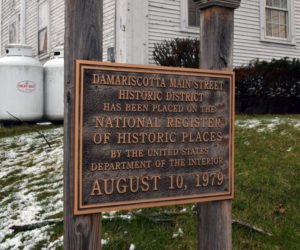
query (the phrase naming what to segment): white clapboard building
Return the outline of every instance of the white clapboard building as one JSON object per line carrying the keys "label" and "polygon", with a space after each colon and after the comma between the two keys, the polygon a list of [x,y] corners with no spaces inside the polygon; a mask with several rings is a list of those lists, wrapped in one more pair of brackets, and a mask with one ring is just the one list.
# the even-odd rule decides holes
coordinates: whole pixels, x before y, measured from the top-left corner
{"label": "white clapboard building", "polygon": [[[199,13],[196,9],[192,0],[104,0],[103,61],[113,60],[123,63],[154,64],[152,54],[155,43],[175,38],[199,37]],[[242,0],[240,8],[235,11],[234,53],[234,66],[246,64],[251,60],[258,58],[267,60],[286,57],[293,58],[300,58],[300,0]],[[64,16],[65,0],[0,0],[0,30],[1,56],[5,55],[5,46],[10,43],[24,43],[32,46],[34,55],[42,61],[46,61],[55,47],[64,43]]]}

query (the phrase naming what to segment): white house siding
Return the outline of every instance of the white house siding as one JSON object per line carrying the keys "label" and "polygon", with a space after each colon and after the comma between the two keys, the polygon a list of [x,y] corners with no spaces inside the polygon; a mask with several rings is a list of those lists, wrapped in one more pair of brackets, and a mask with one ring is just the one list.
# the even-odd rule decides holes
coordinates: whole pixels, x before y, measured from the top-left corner
{"label": "white house siding", "polygon": [[[294,0],[295,26],[296,44],[292,45],[266,42],[261,41],[260,10],[260,0],[242,0],[241,7],[235,11],[234,56],[234,66],[246,64],[251,60],[258,58],[268,60],[275,58],[289,57],[292,58],[300,58],[300,0]],[[195,38],[199,38],[199,29],[186,29],[182,23],[182,12],[183,0],[147,0],[148,4],[147,10],[143,11],[147,13],[147,21],[145,29],[147,41],[143,43],[148,45],[145,54],[148,59],[148,64],[154,64],[153,55],[154,44],[169,39],[190,37]],[[103,53],[103,60],[107,62],[107,50],[110,46],[125,50],[123,54],[129,53],[133,49],[125,42],[122,49],[118,48],[123,44],[117,41],[120,27],[116,31],[116,20],[120,20],[116,16],[116,0],[104,0]],[[49,52],[52,52],[54,47],[64,43],[64,11],[65,0],[49,0],[50,14],[50,32]],[[9,24],[13,18],[17,18],[19,29],[18,38],[20,42],[20,4],[21,0],[2,0],[1,46],[1,56],[5,55],[5,47],[8,43],[9,35],[8,28]],[[32,46],[34,56],[37,56],[38,34],[38,6],[39,0],[26,0],[25,29],[25,43]],[[126,17],[126,11],[120,13],[124,15],[123,20],[129,20],[128,24],[133,25],[129,21],[136,16],[130,12],[142,10],[132,10],[127,12],[131,17]],[[130,1],[136,5],[136,0],[126,0],[126,6],[130,6]],[[132,33],[127,36],[132,40]],[[125,0],[119,0],[119,2],[124,2]],[[133,26],[133,33],[135,29]],[[144,17],[143,22],[146,20]]]}
{"label": "white house siding", "polygon": [[52,52],[54,48],[60,45],[64,45],[65,21],[64,17],[65,7],[65,1],[63,0],[51,0],[49,1],[50,7],[50,51]]}
{"label": "white house siding", "polygon": [[[15,18],[18,20],[18,30],[21,28],[19,27],[20,23],[19,17],[20,11],[20,0],[13,1],[11,0],[2,0],[2,14],[1,33],[1,55],[5,55],[5,46],[8,44],[9,40],[9,33],[8,28],[11,21]],[[18,38],[20,38],[20,34],[18,34]]]}
{"label": "white house siding", "polygon": [[107,61],[107,49],[111,47],[115,47],[115,0],[104,0],[103,3],[103,61]]}
{"label": "white house siding", "polygon": [[[234,61],[234,66],[237,66],[247,64],[252,60],[258,58],[266,60],[277,59],[285,57],[296,58],[300,58],[300,0],[295,0],[294,3],[295,23],[296,31],[296,45],[291,45],[276,43],[265,42],[261,41],[260,12],[260,0],[242,0],[240,8],[235,11],[234,51],[233,55]],[[149,25],[148,29],[149,45],[148,50],[149,64],[154,64],[153,57],[154,44],[165,40],[169,40],[177,37],[179,38],[190,37],[199,38],[199,30],[189,31],[182,27],[181,20],[181,2],[186,0],[149,0]]]}
{"label": "white house siding", "polygon": [[261,41],[260,11],[260,0],[242,0],[241,7],[235,11],[235,22],[234,45],[234,64],[235,66],[248,64],[250,60],[258,58],[264,60],[269,60],[273,58],[279,59],[285,57],[296,58],[300,58],[300,0],[294,0],[295,28],[296,26],[296,45],[275,43]]}
{"label": "white house siding", "polygon": [[199,37],[199,33],[192,33],[186,32],[182,29],[181,24],[181,4],[179,0],[149,0],[149,21],[148,28],[149,32],[148,36],[149,38],[148,45],[149,43],[148,50],[149,64],[155,64],[153,57],[154,44],[160,42],[164,40],[168,40],[176,38]]}
{"label": "white house siding", "polygon": [[117,15],[116,22],[116,62],[122,63],[139,64],[148,64],[148,15],[149,17],[148,8],[148,0],[117,0],[116,3]]}
{"label": "white house siding", "polygon": [[[63,44],[64,40],[64,8],[65,0],[50,0],[49,3],[49,35],[50,33],[48,56],[44,57],[44,59],[49,59],[50,54],[57,45]],[[25,43],[32,47],[33,56],[37,57],[38,43],[38,7],[39,1],[35,0],[25,0]],[[2,16],[1,39],[1,55],[5,55],[5,47],[9,42],[9,36],[8,27],[11,20],[17,16],[18,20],[18,42],[20,42],[20,14],[21,16],[20,6],[21,0],[2,0]]]}
{"label": "white house siding", "polygon": [[33,56],[37,56],[38,52],[38,35],[37,37],[38,29],[38,4],[36,0],[27,0],[26,3],[25,10],[26,8],[25,19],[25,43],[33,48]]}

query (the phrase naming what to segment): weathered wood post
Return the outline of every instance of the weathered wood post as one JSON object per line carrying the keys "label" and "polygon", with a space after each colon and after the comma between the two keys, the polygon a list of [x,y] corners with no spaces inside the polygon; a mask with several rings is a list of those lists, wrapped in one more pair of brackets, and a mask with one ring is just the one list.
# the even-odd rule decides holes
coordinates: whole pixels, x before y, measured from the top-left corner
{"label": "weathered wood post", "polygon": [[[239,7],[241,0],[193,0],[201,10],[200,21],[200,39],[201,47],[200,68],[204,69],[219,70],[226,70],[231,71],[233,66],[233,42],[234,20],[234,9]],[[231,200],[225,200],[223,201],[216,201],[204,203],[198,203],[198,249],[208,249],[212,250],[217,249],[232,249],[232,204]]]}
{"label": "weathered wood post", "polygon": [[65,0],[65,23],[66,27],[65,38],[65,99],[64,103],[65,107],[64,130],[64,249],[68,250],[83,249],[101,249],[101,213],[89,215],[74,215],[74,154],[75,150],[74,135],[74,123],[75,119],[74,115],[75,97],[75,59],[95,60],[102,61],[102,34],[103,0]]}

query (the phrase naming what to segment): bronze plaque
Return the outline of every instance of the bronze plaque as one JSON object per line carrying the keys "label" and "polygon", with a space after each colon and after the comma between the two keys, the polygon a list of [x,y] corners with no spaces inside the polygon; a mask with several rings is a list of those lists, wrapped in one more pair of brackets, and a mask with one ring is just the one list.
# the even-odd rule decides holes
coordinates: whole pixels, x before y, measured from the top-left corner
{"label": "bronze plaque", "polygon": [[230,72],[180,68],[146,66],[83,61],[77,60],[76,65],[75,135],[75,175],[74,214],[98,213],[104,211],[137,208],[228,199],[233,199],[234,114],[234,73]]}

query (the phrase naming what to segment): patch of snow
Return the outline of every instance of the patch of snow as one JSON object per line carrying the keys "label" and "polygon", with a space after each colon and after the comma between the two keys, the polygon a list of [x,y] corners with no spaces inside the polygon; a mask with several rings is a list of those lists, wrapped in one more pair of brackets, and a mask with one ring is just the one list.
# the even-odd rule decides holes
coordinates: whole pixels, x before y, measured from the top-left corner
{"label": "patch of snow", "polygon": [[108,243],[109,241],[109,239],[101,239],[101,245],[104,245]]}
{"label": "patch of snow", "polygon": [[268,124],[267,127],[269,130],[270,131],[276,130],[275,129],[278,124],[276,123],[270,123],[272,124]]}
{"label": "patch of snow", "polygon": [[261,125],[261,121],[256,119],[248,119],[246,120],[239,120],[235,122],[235,126],[237,126],[243,128],[253,128],[257,127]]}
{"label": "patch of snow", "polygon": [[120,218],[130,220],[132,219],[132,215],[128,214],[124,215],[119,215]]}
{"label": "patch of snow", "polygon": [[110,216],[114,216],[117,212],[118,211],[110,211],[109,214]]}
{"label": "patch of snow", "polygon": [[56,249],[56,247],[64,245],[63,244],[63,236],[60,237],[48,245],[47,250],[50,249],[48,250],[52,249]]}
{"label": "patch of snow", "polygon": [[295,123],[294,122],[294,127],[297,128],[299,128],[300,126],[300,122],[299,121]]}
{"label": "patch of snow", "polygon": [[35,124],[37,125],[44,126],[53,124],[50,122],[39,122]]}
{"label": "patch of snow", "polygon": [[129,249],[130,250],[135,250],[135,248],[136,248],[134,244],[131,243]]}
{"label": "patch of snow", "polygon": [[[32,249],[41,241],[46,241],[44,247],[48,249],[53,249],[58,246],[62,246],[62,237],[51,243],[49,231],[53,226],[47,225],[36,229],[23,232],[19,232],[12,237],[13,230],[8,229],[15,225],[22,225],[31,224],[47,220],[49,216],[62,213],[63,209],[62,194],[63,196],[63,171],[62,167],[63,163],[63,128],[58,128],[45,131],[43,133],[53,146],[50,149],[43,138],[36,133],[29,133],[17,136],[0,139],[0,158],[3,159],[0,163],[0,179],[13,177],[15,181],[5,184],[2,188],[2,192],[8,191],[10,195],[0,200],[0,249]],[[52,195],[47,195],[49,191]]]}
{"label": "patch of snow", "polygon": [[175,238],[183,236],[183,230],[180,228],[177,229],[179,230],[175,233],[173,233],[172,238]]}
{"label": "patch of snow", "polygon": [[102,217],[103,219],[107,219],[120,218],[126,220],[131,220],[132,218],[132,214],[128,213],[129,214],[118,214],[117,211],[112,211],[108,213],[103,213]]}
{"label": "patch of snow", "polygon": [[236,120],[235,122],[235,126],[237,127],[249,129],[257,128],[257,132],[273,132],[276,128],[276,127],[280,125],[285,124],[298,128],[300,127],[300,121],[299,119],[289,118],[282,118],[277,117],[273,118],[265,118],[260,120],[255,118],[251,119],[243,120]]}

